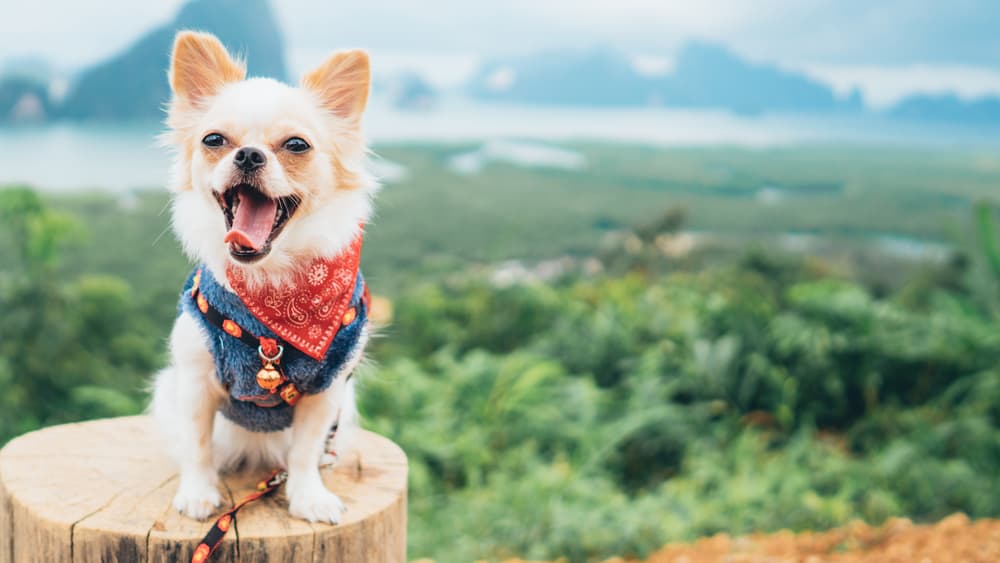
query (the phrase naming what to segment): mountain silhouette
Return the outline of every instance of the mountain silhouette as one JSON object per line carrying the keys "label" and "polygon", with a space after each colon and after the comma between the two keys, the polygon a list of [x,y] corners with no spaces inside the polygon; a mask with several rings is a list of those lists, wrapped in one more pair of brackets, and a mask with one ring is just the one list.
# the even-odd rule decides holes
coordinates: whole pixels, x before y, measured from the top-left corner
{"label": "mountain silhouette", "polygon": [[990,96],[966,101],[953,94],[943,94],[941,95],[916,95],[905,98],[895,105],[889,112],[890,116],[903,119],[929,121],[938,121],[971,125],[1000,125],[1000,97]]}
{"label": "mountain silhouette", "polygon": [[651,81],[633,71],[628,57],[616,50],[608,48],[595,48],[584,52],[568,52],[550,51],[527,57],[505,61],[493,61],[482,66],[472,79],[468,88],[470,95],[481,99],[541,104],[589,106],[629,106],[646,104],[653,91]]}
{"label": "mountain silhouette", "polygon": [[244,56],[248,63],[248,74],[252,76],[266,76],[282,80],[287,78],[284,43],[268,0],[192,0],[183,6],[172,21],[149,32],[124,51],[82,72],[56,111],[58,117],[82,120],[130,120],[157,119],[163,116],[162,109],[170,95],[167,74],[171,47],[176,31],[187,29],[206,31],[216,34],[232,53]]}
{"label": "mountain silhouette", "polygon": [[742,113],[754,113],[772,110],[789,111],[859,111],[862,107],[860,93],[854,92],[846,99],[837,98],[831,88],[802,74],[781,69],[773,65],[749,63],[724,47],[714,44],[697,42],[686,45],[680,52],[672,71],[661,76],[647,76],[639,73],[626,55],[609,48],[597,48],[581,52],[544,52],[530,57],[486,63],[473,78],[468,87],[470,94],[481,99],[543,104],[587,106],[629,106],[652,105],[723,108]]}
{"label": "mountain silhouette", "polygon": [[799,73],[782,69],[773,65],[745,61],[726,48],[715,44],[696,42],[685,46],[678,55],[673,71],[656,82],[665,105],[692,107],[723,107],[739,113],[755,113],[769,111],[819,112],[862,109],[861,94],[855,91],[848,99],[838,99],[830,87]]}

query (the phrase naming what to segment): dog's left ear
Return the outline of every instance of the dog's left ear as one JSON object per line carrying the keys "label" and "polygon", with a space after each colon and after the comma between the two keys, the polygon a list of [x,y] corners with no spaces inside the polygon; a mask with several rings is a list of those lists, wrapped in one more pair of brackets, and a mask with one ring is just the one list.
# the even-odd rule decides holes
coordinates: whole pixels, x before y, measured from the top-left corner
{"label": "dog's left ear", "polygon": [[355,122],[359,120],[367,102],[370,78],[369,61],[368,54],[360,49],[335,53],[316,69],[308,73],[302,78],[301,85],[317,94],[326,108],[339,117]]}

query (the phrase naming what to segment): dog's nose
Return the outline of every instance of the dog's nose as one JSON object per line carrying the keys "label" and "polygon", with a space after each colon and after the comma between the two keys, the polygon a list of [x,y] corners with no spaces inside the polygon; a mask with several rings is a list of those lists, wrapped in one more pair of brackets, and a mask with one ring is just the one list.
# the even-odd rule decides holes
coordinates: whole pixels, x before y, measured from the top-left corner
{"label": "dog's nose", "polygon": [[245,172],[250,172],[259,168],[263,167],[266,163],[267,158],[263,151],[257,148],[251,147],[241,147],[236,153],[234,160],[235,166]]}

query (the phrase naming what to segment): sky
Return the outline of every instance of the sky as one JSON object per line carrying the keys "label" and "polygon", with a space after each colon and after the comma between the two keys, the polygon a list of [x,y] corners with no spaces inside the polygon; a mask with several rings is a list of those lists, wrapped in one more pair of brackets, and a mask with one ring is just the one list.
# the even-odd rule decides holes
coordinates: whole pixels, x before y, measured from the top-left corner
{"label": "sky", "polygon": [[[884,105],[909,92],[953,90],[966,97],[1000,92],[1000,2],[993,0],[683,0],[508,0],[502,2],[367,0],[363,1],[283,0],[272,2],[286,36],[292,68],[299,72],[336,47],[365,47],[372,52],[375,71],[413,67],[441,86],[459,84],[483,57],[526,53],[537,50],[611,45],[655,66],[660,59],[667,66],[677,48],[692,39],[722,42],[744,57],[807,72],[843,91],[859,85],[871,105]],[[168,20],[181,4],[181,0],[102,0],[98,2],[0,0],[0,60],[40,54],[60,69],[78,68],[95,62],[127,46],[150,27]]]}

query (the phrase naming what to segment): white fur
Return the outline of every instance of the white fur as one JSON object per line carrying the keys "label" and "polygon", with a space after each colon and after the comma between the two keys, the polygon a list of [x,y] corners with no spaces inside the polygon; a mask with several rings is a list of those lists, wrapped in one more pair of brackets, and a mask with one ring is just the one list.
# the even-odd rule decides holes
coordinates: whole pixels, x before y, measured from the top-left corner
{"label": "white fur", "polygon": [[[324,168],[311,180],[318,185],[330,187],[322,205],[306,216],[298,213],[273,243],[271,253],[251,268],[245,268],[248,280],[260,283],[282,283],[294,272],[295,265],[319,256],[334,255],[357,235],[359,223],[368,223],[372,213],[372,199],[378,187],[374,179],[364,168],[368,153],[361,142],[357,148],[335,136],[343,127],[336,119],[318,108],[318,103],[310,93],[269,79],[255,78],[226,86],[208,110],[186,124],[194,130],[207,133],[234,123],[250,134],[241,136],[241,146],[252,146],[263,149],[268,158],[266,185],[271,196],[279,197],[307,191],[316,186],[296,186],[285,177],[275,156],[264,139],[253,134],[254,129],[263,129],[275,121],[290,121],[286,115],[289,106],[302,109],[296,123],[288,123],[315,146],[332,146],[340,153],[343,166],[360,179],[360,189],[336,190],[337,179]],[[229,257],[228,246],[222,242],[227,230],[212,192],[222,192],[231,185],[232,163],[237,147],[228,147],[229,154],[211,168],[197,150],[190,164],[180,158],[176,159],[172,175],[171,187],[174,194],[172,224],[186,255],[207,265],[216,279],[224,283],[226,264],[244,267]],[[168,133],[164,138],[165,142],[176,143],[180,136]]]}
{"label": "white fur", "polygon": [[[177,150],[171,185],[173,193],[173,226],[187,255],[208,267],[215,278],[226,286],[226,266],[241,267],[251,283],[283,283],[311,258],[336,256],[348,245],[371,214],[376,184],[363,168],[367,154],[356,127],[325,110],[316,94],[266,79],[253,79],[225,85],[210,101],[186,108],[171,107],[170,130],[163,139]],[[151,410],[180,468],[180,482],[173,505],[181,512],[196,519],[208,518],[220,504],[218,473],[241,465],[268,469],[283,467],[290,472],[286,488],[290,514],[312,521],[338,523],[345,508],[341,501],[323,485],[318,465],[334,460],[330,452],[345,453],[358,425],[353,382],[347,378],[361,360],[369,334],[367,327],[355,351],[327,391],[302,397],[295,407],[292,427],[281,432],[253,433],[227,420],[217,410],[228,395],[217,379],[204,332],[187,312],[177,318],[169,341],[170,365],[155,376]],[[215,130],[238,131],[241,146],[254,146],[265,151],[268,158],[260,188],[272,197],[300,194],[304,203],[272,244],[271,253],[255,264],[245,265],[231,259],[224,239],[227,227],[212,191],[221,192],[232,185],[234,145],[213,167],[199,150],[186,145]],[[317,150],[307,183],[297,184],[282,168],[267,134],[276,126],[296,132]],[[335,178],[338,168],[353,179],[351,189],[339,189],[342,178]],[[332,443],[328,443],[329,429],[336,420],[340,427]],[[340,168],[332,166],[335,157]]]}

